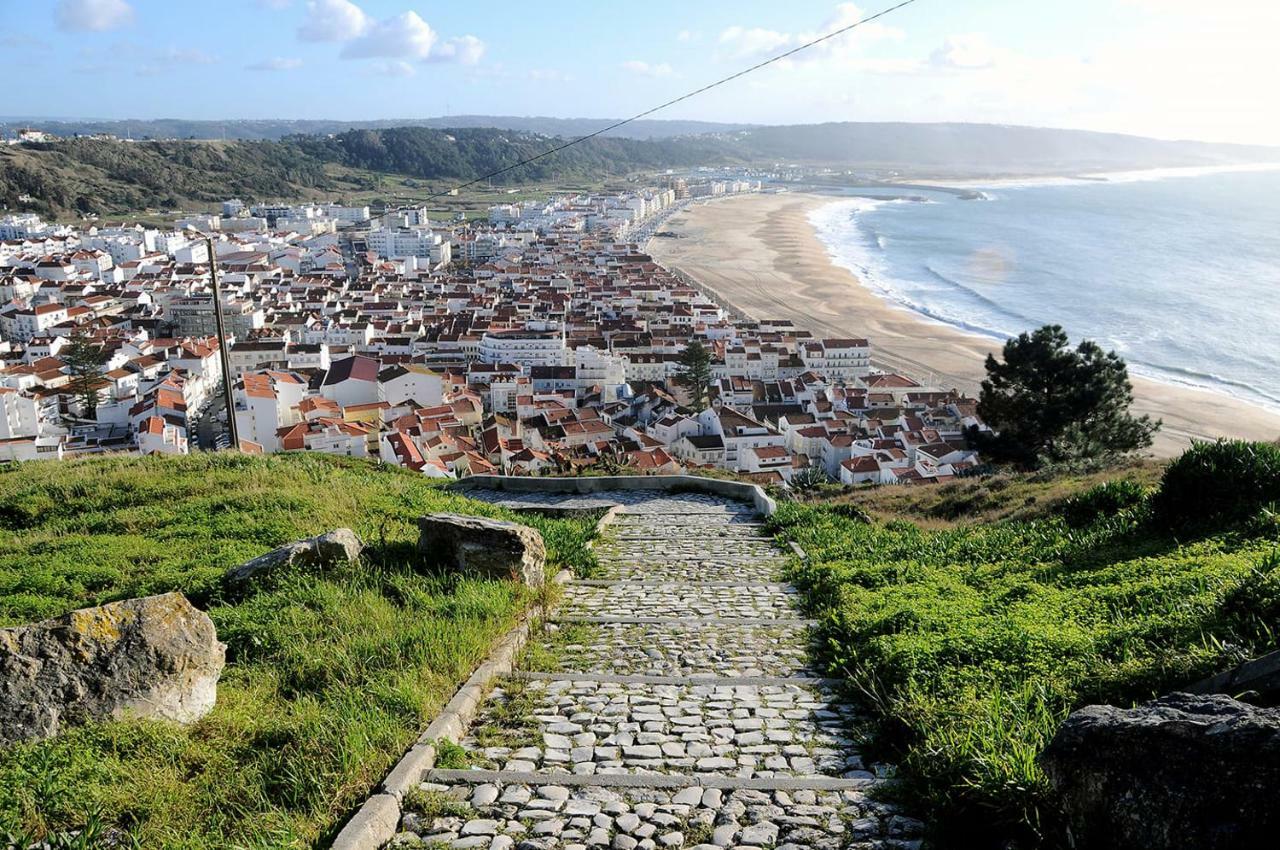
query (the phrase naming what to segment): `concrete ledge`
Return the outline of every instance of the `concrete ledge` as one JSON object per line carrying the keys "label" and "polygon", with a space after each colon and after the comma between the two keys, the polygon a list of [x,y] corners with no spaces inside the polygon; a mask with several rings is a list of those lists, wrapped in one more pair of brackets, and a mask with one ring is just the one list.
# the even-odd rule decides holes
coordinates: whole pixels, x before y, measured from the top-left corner
{"label": "concrete ledge", "polygon": [[538,493],[561,493],[589,495],[618,491],[696,492],[749,503],[763,516],[772,516],[776,509],[776,503],[758,485],[687,475],[578,477],[546,477],[479,475],[464,478],[450,485],[454,489],[489,489],[507,492]]}
{"label": "concrete ledge", "polygon": [[382,847],[393,838],[398,828],[400,813],[399,801],[391,794],[376,794],[367,800],[338,835],[331,846],[335,850],[368,850]]}
{"label": "concrete ledge", "polygon": [[[517,655],[526,644],[534,623],[551,613],[540,604],[525,613],[518,624],[503,636],[485,661],[480,664],[408,751],[393,767],[381,784],[380,790],[366,801],[338,834],[331,846],[335,850],[378,850],[391,841],[398,829],[403,798],[434,767],[436,755],[435,742],[444,739],[456,742],[462,737],[489,691],[494,679],[512,672]],[[567,570],[562,570],[551,581],[562,586],[573,577]]]}

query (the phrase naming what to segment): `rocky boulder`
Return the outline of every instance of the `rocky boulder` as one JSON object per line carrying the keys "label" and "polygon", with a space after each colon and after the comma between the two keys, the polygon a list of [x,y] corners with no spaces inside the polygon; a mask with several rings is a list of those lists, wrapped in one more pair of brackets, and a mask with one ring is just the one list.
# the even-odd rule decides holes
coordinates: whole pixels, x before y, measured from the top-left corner
{"label": "rocky boulder", "polygon": [[541,586],[545,580],[545,547],[542,537],[535,529],[511,522],[479,517],[440,513],[419,518],[420,534],[418,548],[428,561],[491,578],[512,579],[533,587]]}
{"label": "rocky boulder", "polygon": [[349,528],[339,528],[317,536],[287,544],[231,569],[224,575],[224,584],[233,595],[243,593],[253,582],[263,579],[272,572],[283,567],[299,567],[307,569],[316,569],[350,562],[358,558],[363,550],[363,545],[358,536]]}
{"label": "rocky boulder", "polygon": [[1222,696],[1199,696],[1179,692],[1130,709],[1092,705],[1071,714],[1042,755],[1041,762],[1067,816],[1071,847],[1088,848],[1239,850],[1275,847],[1280,829],[1280,808],[1274,798],[1280,783],[1280,710],[1259,708]]}
{"label": "rocky boulder", "polygon": [[218,642],[212,620],[177,592],[78,610],[50,620],[0,630],[0,745],[56,735],[67,726],[91,720],[134,718],[161,718],[184,723],[199,719],[214,706],[218,679],[225,663],[225,646]]}

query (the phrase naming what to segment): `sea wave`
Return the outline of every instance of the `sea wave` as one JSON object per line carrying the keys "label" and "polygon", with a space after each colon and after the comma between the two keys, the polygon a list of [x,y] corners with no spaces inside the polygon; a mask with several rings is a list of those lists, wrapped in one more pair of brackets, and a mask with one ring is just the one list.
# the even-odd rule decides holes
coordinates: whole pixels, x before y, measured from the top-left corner
{"label": "sea wave", "polygon": [[[856,198],[837,201],[815,209],[809,216],[810,222],[833,262],[851,271],[871,290],[892,306],[909,311],[923,320],[1003,342],[1014,332],[1041,324],[1038,320],[1023,315],[928,263],[923,264],[922,274],[974,305],[973,315],[957,315],[956,309],[942,305],[946,298],[933,300],[917,292],[923,280],[906,281],[897,279],[890,271],[886,248],[892,245],[888,237],[877,229],[870,213],[895,202]],[[1132,373],[1165,384],[1206,390],[1274,411],[1280,411],[1280,397],[1245,381],[1212,372],[1153,362],[1140,358],[1135,350],[1124,353]],[[1108,340],[1105,333],[1096,338],[1106,348],[1127,349],[1123,339]]]}
{"label": "sea wave", "polygon": [[1128,360],[1130,372],[1162,383],[1208,390],[1280,413],[1280,397],[1265,392],[1250,384],[1213,373],[1199,371],[1182,367],[1155,364],[1140,360]]}
{"label": "sea wave", "polygon": [[[809,218],[833,262],[853,272],[863,284],[894,306],[907,310],[927,320],[975,334],[1002,341],[1010,337],[1006,331],[959,316],[914,297],[907,291],[910,285],[891,276],[874,252],[882,247],[877,242],[877,232],[864,221],[861,215],[893,201],[884,202],[850,199],[823,206],[812,212]],[[984,307],[997,310],[1020,322],[1025,320],[1002,308],[996,303],[960,284],[955,285],[982,300]],[[944,283],[953,284],[950,280],[934,272]]]}
{"label": "sea wave", "polygon": [[1051,187],[1056,186],[1077,186],[1095,184],[1117,184],[1200,177],[1221,174],[1247,172],[1267,172],[1280,170],[1280,163],[1246,163],[1229,165],[1156,168],[1124,171],[1084,173],[1077,175],[1066,175],[1004,179],[989,181],[957,182],[950,185],[960,188],[970,188],[983,191],[988,200],[999,200],[998,194],[992,194],[992,190]]}

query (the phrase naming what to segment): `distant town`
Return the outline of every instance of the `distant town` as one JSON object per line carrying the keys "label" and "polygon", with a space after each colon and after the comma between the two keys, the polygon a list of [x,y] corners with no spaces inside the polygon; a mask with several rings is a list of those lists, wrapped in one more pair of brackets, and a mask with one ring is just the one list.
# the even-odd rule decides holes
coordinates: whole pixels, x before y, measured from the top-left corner
{"label": "distant town", "polygon": [[[27,212],[0,217],[0,461],[68,458],[97,453],[178,454],[229,447],[211,269],[217,263],[239,448],[251,454],[303,450],[377,459],[431,476],[576,474],[592,470],[662,473],[716,469],[784,487],[798,476],[850,485],[940,482],[976,469],[982,461],[963,439],[966,428],[981,427],[973,398],[872,369],[872,344],[863,338],[817,338],[788,321],[748,320],[651,259],[644,247],[671,215],[688,205],[761,190],[758,181],[673,176],[649,188],[618,194],[583,194],[492,206],[486,220],[431,221],[424,207],[397,208],[375,215],[364,205],[222,203],[220,212],[185,215],[166,228],[97,222],[58,226]],[[705,393],[682,381],[682,356],[694,340],[709,353]]]}

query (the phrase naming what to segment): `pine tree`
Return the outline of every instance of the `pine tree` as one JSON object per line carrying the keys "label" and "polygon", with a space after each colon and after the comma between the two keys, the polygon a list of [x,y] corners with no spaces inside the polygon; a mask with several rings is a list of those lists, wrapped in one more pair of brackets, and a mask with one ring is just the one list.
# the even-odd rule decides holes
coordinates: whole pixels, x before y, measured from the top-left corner
{"label": "pine tree", "polygon": [[709,350],[698,340],[694,339],[688,343],[679,358],[679,367],[675,376],[675,382],[689,391],[692,398],[693,407],[700,410],[706,406],[709,395],[712,376],[711,369],[712,359]]}
{"label": "pine tree", "polygon": [[67,364],[71,378],[68,385],[80,402],[87,418],[94,419],[99,400],[97,385],[100,378],[103,357],[101,351],[88,337],[80,332],[71,337],[70,342],[62,351],[59,356]]}
{"label": "pine tree", "polygon": [[1030,466],[1076,460],[1117,456],[1149,446],[1160,423],[1147,416],[1135,417],[1128,412],[1134,398],[1125,362],[1113,352],[1105,352],[1095,343],[1087,339],[1071,350],[1065,331],[1053,324],[1010,340],[1003,346],[1003,363],[989,355],[986,362],[987,379],[983,383],[977,412],[997,433],[988,439],[971,432],[980,448],[996,457]]}

